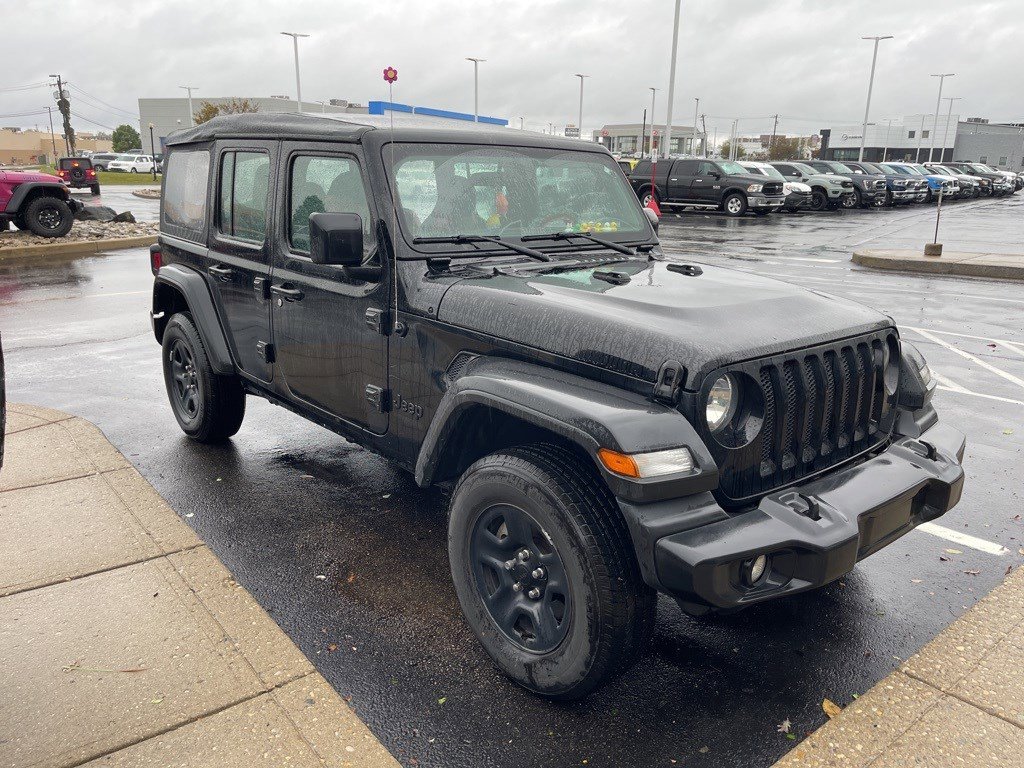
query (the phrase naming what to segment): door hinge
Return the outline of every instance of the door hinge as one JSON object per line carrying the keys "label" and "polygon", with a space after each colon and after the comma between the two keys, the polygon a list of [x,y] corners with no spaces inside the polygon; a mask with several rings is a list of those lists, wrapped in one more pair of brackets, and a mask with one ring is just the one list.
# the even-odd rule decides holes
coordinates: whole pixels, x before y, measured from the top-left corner
{"label": "door hinge", "polygon": [[371,307],[366,310],[364,315],[366,324],[379,334],[385,335],[389,334],[390,326],[387,312],[383,309]]}
{"label": "door hinge", "polygon": [[384,413],[390,411],[390,391],[375,385],[367,385],[364,390],[366,399],[370,402],[377,412]]}
{"label": "door hinge", "polygon": [[685,374],[685,368],[676,360],[666,360],[659,370],[652,394],[654,398],[674,405],[678,401],[678,396]]}
{"label": "door hinge", "polygon": [[269,284],[269,280],[265,277],[259,276],[254,278],[253,287],[254,291],[260,299],[267,299],[270,297]]}
{"label": "door hinge", "polygon": [[259,356],[268,364],[275,362],[275,349],[274,345],[263,341],[258,341],[256,345],[256,349]]}

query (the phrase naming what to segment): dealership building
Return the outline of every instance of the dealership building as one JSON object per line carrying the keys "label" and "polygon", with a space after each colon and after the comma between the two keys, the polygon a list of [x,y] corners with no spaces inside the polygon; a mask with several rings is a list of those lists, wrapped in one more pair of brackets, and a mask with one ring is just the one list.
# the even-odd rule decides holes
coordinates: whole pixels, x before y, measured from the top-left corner
{"label": "dealership building", "polygon": [[[638,123],[628,124],[608,124],[593,132],[593,141],[602,143],[613,154],[635,155],[648,154],[651,150],[652,137],[655,149],[662,147],[665,131],[665,124],[654,125]],[[704,154],[705,135],[700,132],[696,132],[696,148],[694,144],[694,126],[680,126],[672,125],[670,155],[693,155]]]}
{"label": "dealership building", "polygon": [[979,162],[1006,170],[1017,171],[1024,169],[1024,122],[1010,123],[993,123],[984,118],[939,115],[937,127],[934,114],[916,114],[869,124],[865,135],[861,125],[837,125],[820,130],[822,139],[821,158],[839,161],[858,159],[862,138],[864,138],[864,161],[874,162],[886,160],[893,161],[925,162],[931,158],[934,162],[951,161]]}

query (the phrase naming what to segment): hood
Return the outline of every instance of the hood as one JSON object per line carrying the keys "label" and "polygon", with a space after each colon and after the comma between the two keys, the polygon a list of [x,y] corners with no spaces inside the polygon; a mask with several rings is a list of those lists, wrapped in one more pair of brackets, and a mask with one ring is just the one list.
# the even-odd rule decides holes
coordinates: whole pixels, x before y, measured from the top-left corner
{"label": "hood", "polygon": [[807,184],[822,183],[834,183],[839,184],[844,181],[852,181],[851,177],[834,174],[819,173],[808,177]]}
{"label": "hood", "polygon": [[[672,359],[686,367],[685,389],[695,390],[706,375],[722,365],[772,355],[892,326],[889,318],[860,304],[757,275],[701,264],[702,275],[691,276],[671,270],[679,264],[637,261],[571,271],[537,273],[532,265],[489,276],[463,278],[446,290],[437,312],[440,321],[651,382],[664,362]],[[594,272],[618,272],[617,285],[595,277]]]}
{"label": "hood", "polygon": [[811,188],[809,185],[802,182],[798,182],[784,181],[784,191],[789,192],[796,192],[811,193]]}
{"label": "hood", "polygon": [[61,179],[56,176],[35,171],[22,171],[2,170],[0,173],[0,179],[9,184],[17,184],[29,182],[38,182],[63,183]]}

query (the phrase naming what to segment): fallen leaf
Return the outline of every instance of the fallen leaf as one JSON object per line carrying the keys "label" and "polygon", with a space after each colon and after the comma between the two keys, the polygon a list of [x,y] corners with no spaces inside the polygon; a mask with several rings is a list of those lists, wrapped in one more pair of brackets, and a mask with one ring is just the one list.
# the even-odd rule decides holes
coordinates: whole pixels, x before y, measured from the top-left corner
{"label": "fallen leaf", "polygon": [[163,697],[159,697],[161,698],[155,698],[151,699],[151,703],[154,704],[159,704],[164,700]]}
{"label": "fallen leaf", "polygon": [[705,754],[709,751],[709,747],[705,746],[703,746],[698,750],[701,754]]}
{"label": "fallen leaf", "polygon": [[1013,434],[1013,430],[1011,429],[1004,429],[1003,431],[1003,435],[1011,435]]}
{"label": "fallen leaf", "polygon": [[787,717],[777,727],[777,732],[787,734],[791,732],[791,722]]}
{"label": "fallen leaf", "polygon": [[447,701],[447,697],[442,697],[437,700],[437,704],[443,705]]}
{"label": "fallen leaf", "polygon": [[356,576],[354,573],[350,572],[346,580],[348,584],[352,584],[356,580]]}
{"label": "fallen leaf", "polygon": [[1024,548],[1022,548],[1018,550],[1018,554],[1023,555],[1024,555]]}
{"label": "fallen leaf", "polygon": [[338,645],[333,643],[328,645],[327,650],[332,653],[336,651],[337,651]]}
{"label": "fallen leaf", "polygon": [[327,576],[323,574],[316,574],[314,578],[318,580],[326,580]]}
{"label": "fallen leaf", "polygon": [[797,736],[793,733],[787,733],[785,737],[789,740],[795,740]]}
{"label": "fallen leaf", "polygon": [[314,479],[314,476],[309,474],[304,474],[299,477],[302,479]]}
{"label": "fallen leaf", "polygon": [[843,709],[826,697],[822,702],[822,709],[830,720],[838,716]]}
{"label": "fallen leaf", "polygon": [[939,556],[939,560],[943,562],[949,562],[950,560],[951,559],[943,556]]}
{"label": "fallen leaf", "polygon": [[948,548],[943,551],[948,554],[954,554],[952,555],[962,554],[962,551],[955,549],[950,549]]}
{"label": "fallen leaf", "polygon": [[391,497],[393,495],[389,493],[382,495],[382,499],[387,499]]}

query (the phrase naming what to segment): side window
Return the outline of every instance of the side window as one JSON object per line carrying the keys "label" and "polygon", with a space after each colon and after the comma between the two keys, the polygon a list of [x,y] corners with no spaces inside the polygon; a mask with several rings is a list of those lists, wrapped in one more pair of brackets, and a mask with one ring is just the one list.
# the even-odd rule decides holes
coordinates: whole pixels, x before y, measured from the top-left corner
{"label": "side window", "polygon": [[648,160],[642,160],[633,168],[633,175],[649,177],[651,170],[651,162]]}
{"label": "side window", "polygon": [[676,175],[687,176],[693,176],[697,174],[697,169],[698,165],[697,161],[689,160],[677,160],[672,168],[672,173]]}
{"label": "side window", "polygon": [[162,229],[169,234],[202,243],[205,234],[207,189],[211,154],[205,149],[199,150],[176,150],[169,153],[165,165],[165,176],[162,203]]}
{"label": "side window", "polygon": [[289,197],[290,244],[297,251],[308,251],[310,247],[309,216],[318,212],[339,213],[357,213],[361,218],[363,231],[364,257],[373,249],[372,221],[364,185],[357,162],[351,158],[337,157],[297,156],[292,163]]}
{"label": "side window", "polygon": [[706,162],[700,162],[698,170],[697,175],[702,176],[706,176],[716,171],[716,169],[713,163],[704,161]]}
{"label": "side window", "polygon": [[224,234],[238,239],[261,244],[266,236],[266,214],[269,185],[269,156],[262,152],[238,151],[223,153],[221,163],[218,208],[219,229]]}
{"label": "side window", "polygon": [[785,175],[794,176],[799,175],[793,167],[788,165],[782,164],[776,164],[775,168]]}

